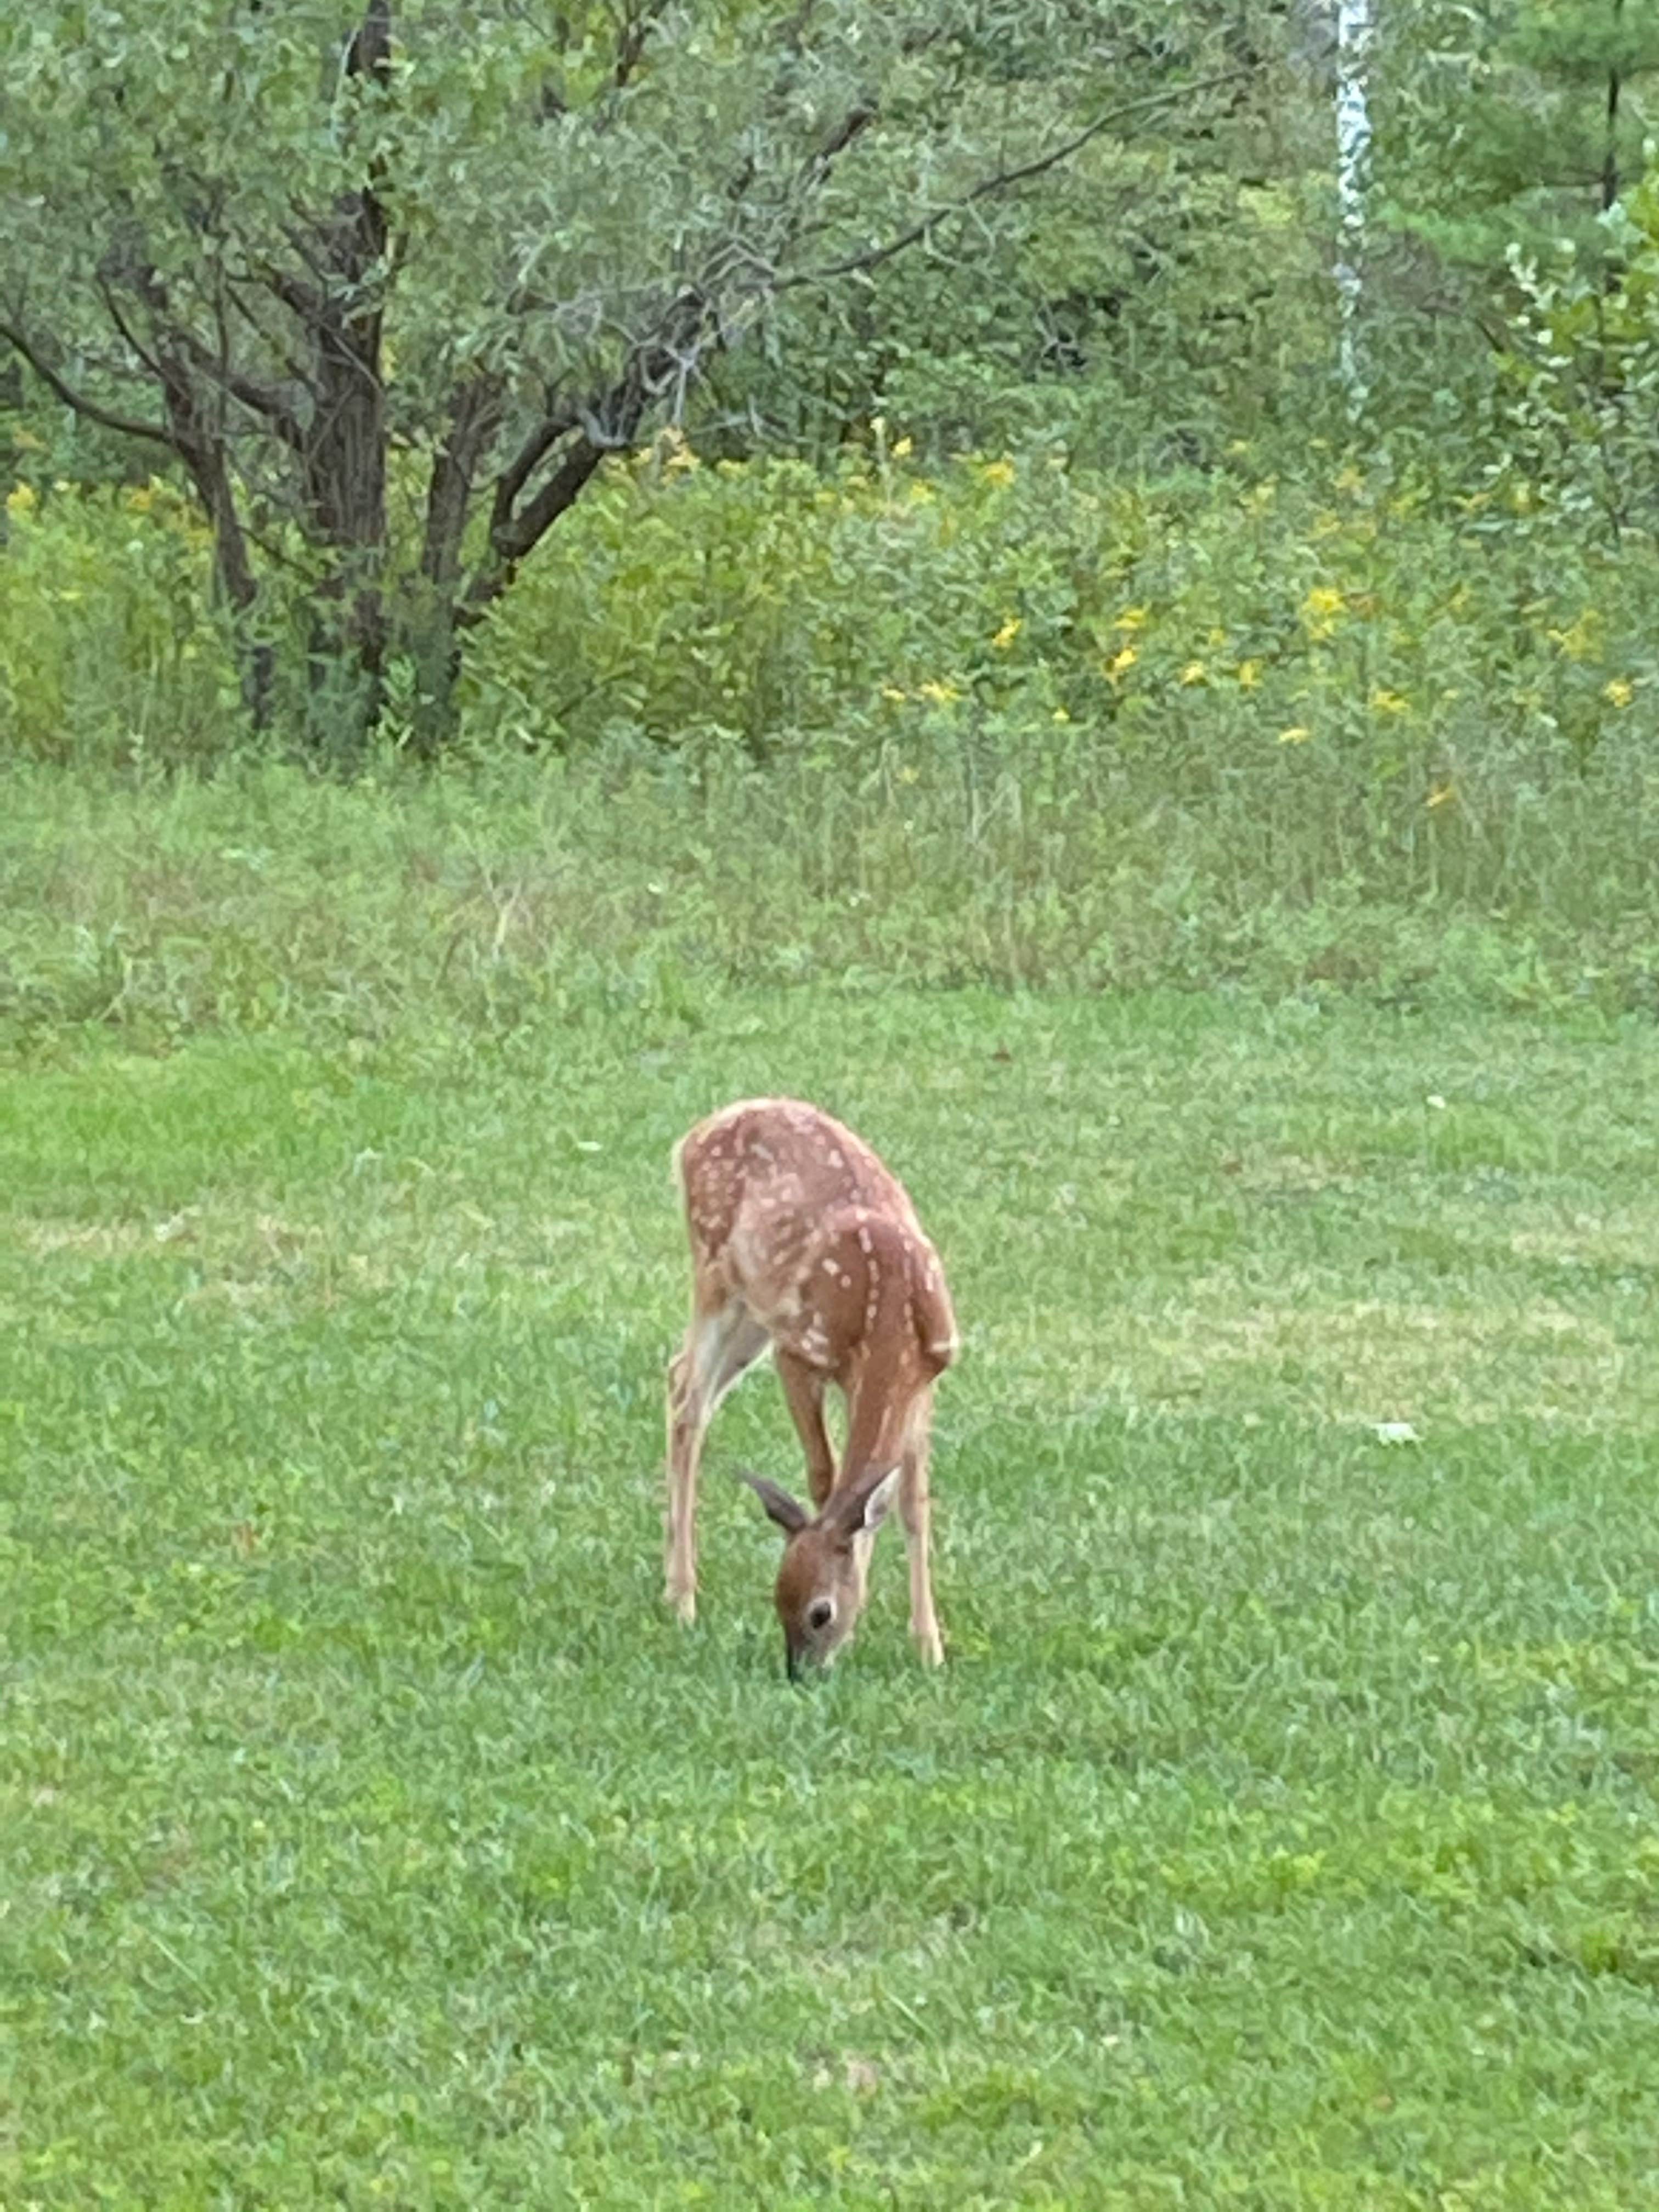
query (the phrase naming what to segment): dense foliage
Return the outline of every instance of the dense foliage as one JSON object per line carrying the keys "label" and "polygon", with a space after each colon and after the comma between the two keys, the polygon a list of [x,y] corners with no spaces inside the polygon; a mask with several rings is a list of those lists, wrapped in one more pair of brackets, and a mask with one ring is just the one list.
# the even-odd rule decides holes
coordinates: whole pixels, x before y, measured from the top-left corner
{"label": "dense foliage", "polygon": [[0,727],[13,757],[205,768],[249,746],[361,768],[371,746],[477,761],[530,752],[706,778],[714,763],[835,784],[839,805],[1006,783],[1030,822],[1054,805],[1073,912],[1090,902],[1078,821],[1135,822],[1161,848],[1176,817],[1256,907],[1342,884],[1559,911],[1559,854],[1587,839],[1603,863],[1583,878],[1643,902],[1659,667],[1644,611],[1659,590],[1659,176],[1641,170],[1658,58],[1644,10],[1528,0],[1376,9],[1363,78],[1374,131],[1359,307],[1370,393],[1356,421],[1336,380],[1332,107],[1340,58],[1326,7],[1012,0],[918,10],[631,1],[558,13],[422,4],[218,14],[203,0],[9,18],[0,46],[0,312],[16,359],[0,579]]}
{"label": "dense foliage", "polygon": [[[803,7],[751,0],[688,8],[640,0],[544,16],[522,7],[325,1],[223,21],[219,0],[150,0],[142,8],[33,9],[0,50],[1,332],[53,397],[92,423],[176,461],[212,527],[216,582],[236,635],[249,711],[262,725],[284,710],[282,574],[299,580],[307,719],[316,737],[349,737],[377,716],[388,656],[407,657],[441,734],[464,632],[483,618],[610,453],[727,381],[726,407],[764,420],[769,396],[751,374],[710,380],[715,359],[821,339],[823,312],[919,246],[982,283],[1019,244],[1018,193],[1093,147],[1133,164],[1142,117],[1162,119],[1158,152],[1229,130],[1228,103],[1268,65],[1251,36],[1259,8],[1193,7],[1174,30],[1143,0],[1100,15],[1071,0],[953,7],[916,18],[860,0]],[[1099,255],[1080,249],[1071,269],[1009,287],[1028,324],[1058,286],[1100,286]],[[971,313],[932,337],[965,352],[977,332]],[[873,343],[902,350],[902,313]]]}

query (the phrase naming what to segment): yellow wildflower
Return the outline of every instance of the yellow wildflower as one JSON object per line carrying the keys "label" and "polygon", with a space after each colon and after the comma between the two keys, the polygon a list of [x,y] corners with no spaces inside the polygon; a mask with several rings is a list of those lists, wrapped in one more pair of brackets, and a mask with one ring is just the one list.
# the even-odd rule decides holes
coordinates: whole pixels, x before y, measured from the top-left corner
{"label": "yellow wildflower", "polygon": [[18,483],[8,495],[5,501],[7,514],[15,519],[32,514],[38,503],[38,496],[33,486],[25,483]]}
{"label": "yellow wildflower", "polygon": [[1602,688],[1602,696],[1613,707],[1623,708],[1632,702],[1634,694],[1633,685],[1627,678],[1613,678]]}
{"label": "yellow wildflower", "polygon": [[1149,610],[1144,605],[1126,608],[1115,619],[1115,627],[1121,631],[1133,632],[1143,628],[1148,620]]}
{"label": "yellow wildflower", "polygon": [[897,460],[902,460],[908,457],[913,450],[913,441],[911,436],[906,435],[896,441],[890,449],[891,459]]}
{"label": "yellow wildflower", "polygon": [[1139,657],[1137,650],[1133,645],[1127,645],[1104,664],[1105,673],[1115,684],[1137,661]]}
{"label": "yellow wildflower", "polygon": [[1298,744],[1309,742],[1313,733],[1307,726],[1295,725],[1282,730],[1279,734],[1279,744]]}
{"label": "yellow wildflower", "polygon": [[914,764],[907,763],[899,768],[897,771],[897,780],[902,783],[908,785],[914,785],[919,780],[919,770]]}
{"label": "yellow wildflower", "polygon": [[1228,633],[1224,628],[1212,627],[1207,634],[1206,642],[1212,649],[1225,646],[1228,641]]}
{"label": "yellow wildflower", "polygon": [[950,684],[935,679],[931,679],[918,685],[916,696],[940,706],[949,705],[961,697],[960,690]]}
{"label": "yellow wildflower", "polygon": [[1437,809],[1455,799],[1456,794],[1454,785],[1449,781],[1433,787],[1425,801],[1429,809]]}
{"label": "yellow wildflower", "polygon": [[1386,687],[1379,686],[1372,691],[1370,702],[1372,710],[1380,714],[1400,714],[1408,712],[1410,702],[1402,694]]}
{"label": "yellow wildflower", "polygon": [[1237,672],[1237,680],[1241,688],[1247,690],[1253,690],[1259,684],[1261,675],[1261,661],[1253,658],[1245,660],[1239,665]]}
{"label": "yellow wildflower", "polygon": [[981,472],[984,482],[997,488],[1006,488],[1014,483],[1016,472],[1013,464],[1005,458],[985,464]]}
{"label": "yellow wildflower", "polygon": [[1567,629],[1552,628],[1546,633],[1567,659],[1581,662],[1594,650],[1601,624],[1599,611],[1587,606]]}
{"label": "yellow wildflower", "polygon": [[1328,635],[1336,617],[1343,611],[1346,605],[1345,595],[1340,589],[1328,586],[1316,586],[1308,591],[1302,604],[1301,613],[1304,623],[1317,635]]}
{"label": "yellow wildflower", "polygon": [[1207,672],[1206,664],[1200,660],[1194,659],[1186,664],[1180,672],[1179,681],[1182,685],[1189,687],[1202,684],[1206,680]]}
{"label": "yellow wildflower", "polygon": [[994,649],[1006,652],[1011,648],[1023,627],[1023,618],[1012,617],[1006,620],[991,641]]}
{"label": "yellow wildflower", "polygon": [[890,685],[882,685],[879,694],[883,699],[894,703],[905,703],[908,696],[903,690]]}
{"label": "yellow wildflower", "polygon": [[1072,719],[1067,709],[1063,705],[1054,708],[1051,719],[1055,724],[1068,724]]}
{"label": "yellow wildflower", "polygon": [[1364,474],[1354,465],[1349,463],[1334,478],[1334,489],[1347,493],[1354,493],[1363,489],[1364,483]]}

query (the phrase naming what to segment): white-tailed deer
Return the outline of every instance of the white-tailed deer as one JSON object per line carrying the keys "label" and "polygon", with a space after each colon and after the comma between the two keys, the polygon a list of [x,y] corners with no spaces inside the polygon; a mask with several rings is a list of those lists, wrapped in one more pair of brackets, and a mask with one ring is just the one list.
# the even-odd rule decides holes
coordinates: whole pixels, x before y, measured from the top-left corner
{"label": "white-tailed deer", "polygon": [[[685,1623],[696,1618],[696,1492],[703,1437],[719,1401],[769,1346],[805,1456],[813,1514],[772,1482],[746,1475],[787,1540],[775,1594],[792,1679],[805,1663],[826,1664],[851,1636],[865,1602],[868,1556],[874,1533],[896,1497],[908,1547],[911,1632],[926,1663],[943,1657],[929,1577],[928,1446],[933,1385],[958,1349],[954,1318],[940,1264],[902,1186],[867,1145],[826,1113],[799,1101],[766,1099],[734,1103],[696,1126],[675,1150],[693,1261],[692,1313],[684,1343],[669,1366],[666,1598]],[[823,1397],[831,1383],[845,1396],[848,1434],[838,1468],[824,1425]]]}

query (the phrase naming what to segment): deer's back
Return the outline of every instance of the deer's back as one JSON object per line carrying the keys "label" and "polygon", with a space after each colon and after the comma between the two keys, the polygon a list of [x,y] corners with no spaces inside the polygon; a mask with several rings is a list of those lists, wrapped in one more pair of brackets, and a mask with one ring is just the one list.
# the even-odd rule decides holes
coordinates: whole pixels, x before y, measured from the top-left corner
{"label": "deer's back", "polygon": [[914,1326],[925,1364],[937,1373],[955,1351],[955,1325],[941,1266],[902,1186],[868,1145],[835,1118],[801,1101],[768,1099],[740,1102],[704,1120],[684,1138],[676,1155],[698,1273],[745,1304],[775,1340],[825,1371],[840,1373],[847,1354],[888,1308]]}

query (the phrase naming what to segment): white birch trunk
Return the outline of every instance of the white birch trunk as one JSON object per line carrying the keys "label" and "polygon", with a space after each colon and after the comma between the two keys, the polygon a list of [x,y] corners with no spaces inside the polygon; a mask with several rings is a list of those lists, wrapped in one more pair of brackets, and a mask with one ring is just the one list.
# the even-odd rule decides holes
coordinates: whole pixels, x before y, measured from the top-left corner
{"label": "white birch trunk", "polygon": [[1368,71],[1376,29],[1376,0],[1336,0],[1337,41],[1338,241],[1334,275],[1339,298],[1340,325],[1339,374],[1352,416],[1362,412],[1368,392],[1361,328],[1371,146],[1371,131],[1368,96]]}

